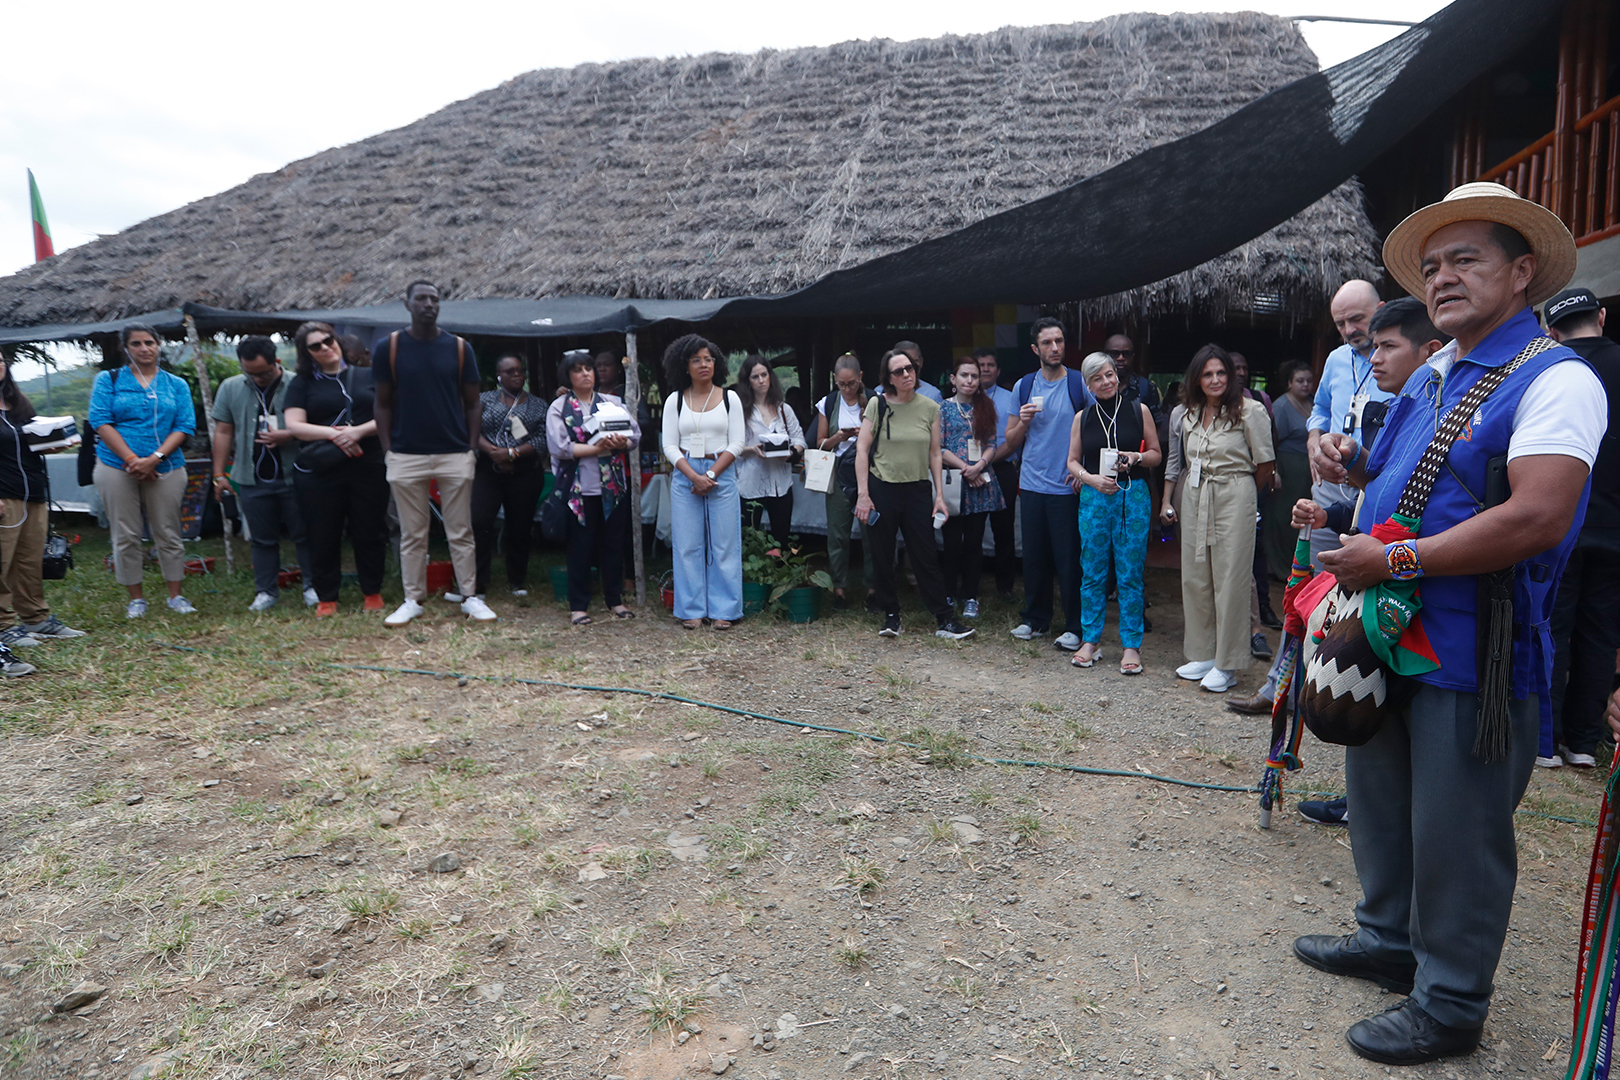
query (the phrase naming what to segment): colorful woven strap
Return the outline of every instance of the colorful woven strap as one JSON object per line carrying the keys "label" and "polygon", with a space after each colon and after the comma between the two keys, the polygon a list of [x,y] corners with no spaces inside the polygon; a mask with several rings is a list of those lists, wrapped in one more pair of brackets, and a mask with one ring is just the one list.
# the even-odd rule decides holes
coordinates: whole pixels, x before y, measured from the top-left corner
{"label": "colorful woven strap", "polygon": [[1439,472],[1457,438],[1487,397],[1514,371],[1532,358],[1558,344],[1550,338],[1541,336],[1531,340],[1514,359],[1488,371],[1473,384],[1463,398],[1446,416],[1409,479],[1398,504],[1396,513],[1414,519],[1421,519]]}

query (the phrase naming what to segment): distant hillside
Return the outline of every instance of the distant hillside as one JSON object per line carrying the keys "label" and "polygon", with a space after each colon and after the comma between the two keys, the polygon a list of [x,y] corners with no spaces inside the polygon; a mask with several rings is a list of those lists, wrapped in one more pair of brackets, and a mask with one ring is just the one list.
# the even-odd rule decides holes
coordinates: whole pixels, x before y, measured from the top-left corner
{"label": "distant hillside", "polygon": [[38,413],[45,415],[71,415],[82,418],[87,414],[90,391],[97,368],[91,364],[51,373],[49,378],[50,392],[47,399],[45,376],[17,383],[19,387],[29,398]]}

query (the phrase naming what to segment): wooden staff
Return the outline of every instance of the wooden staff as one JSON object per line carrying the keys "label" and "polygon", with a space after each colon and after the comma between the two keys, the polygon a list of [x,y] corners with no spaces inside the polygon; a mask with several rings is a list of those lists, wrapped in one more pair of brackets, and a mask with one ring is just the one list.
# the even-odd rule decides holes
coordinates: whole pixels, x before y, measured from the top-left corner
{"label": "wooden staff", "polygon": [[[641,511],[642,493],[640,450],[639,445],[631,454],[629,473],[631,492],[632,553],[636,585],[636,598],[638,606],[644,606],[646,601],[646,582]],[[641,397],[637,341],[635,331],[625,331],[627,357],[622,361],[625,368],[625,406],[632,417],[637,416]],[[643,431],[641,437],[643,443],[649,434]]]}

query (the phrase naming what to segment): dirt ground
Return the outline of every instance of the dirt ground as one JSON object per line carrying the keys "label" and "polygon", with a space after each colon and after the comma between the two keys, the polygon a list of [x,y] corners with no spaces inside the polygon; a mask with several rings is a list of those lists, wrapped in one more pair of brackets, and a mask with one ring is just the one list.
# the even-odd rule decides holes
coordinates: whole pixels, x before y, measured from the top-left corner
{"label": "dirt ground", "polygon": [[[1171,573],[1153,571],[1145,676],[1121,677],[1115,638],[1097,669],[1077,671],[1048,643],[1011,640],[1012,609],[989,602],[979,637],[957,645],[916,631],[883,641],[874,618],[846,612],[803,627],[760,617],[728,633],[686,631],[654,612],[571,631],[559,604],[492,599],[502,622],[473,628],[442,603],[402,633],[345,613],[337,651],[265,648],[237,616],[125,627],[108,616],[90,639],[48,645],[54,672],[117,704],[41,720],[42,697],[0,742],[0,1074],[10,1077],[587,1078],[1022,1077],[1074,1073],[1153,1078],[1372,1077],[1390,1072],[1350,1053],[1343,1029],[1399,1000],[1366,983],[1318,974],[1290,955],[1296,934],[1348,932],[1358,892],[1347,833],[1306,824],[1291,808],[1300,791],[1342,791],[1342,753],[1310,742],[1271,830],[1259,830],[1254,795],[1034,766],[978,765],[968,755],[1127,770],[1216,785],[1252,785],[1266,752],[1266,721],[1240,717],[1170,671],[1181,660]],[[1576,936],[1591,829],[1536,815],[1595,816],[1604,772],[1537,771],[1520,825],[1520,889],[1483,1048],[1473,1056],[1411,1071],[1418,1076],[1562,1075],[1567,1055]],[[659,691],[781,718],[781,723],[661,699],[506,682],[507,676]],[[83,981],[107,988],[89,1007],[54,1015],[49,1009]],[[320,659],[431,672],[426,675],[299,666]],[[251,624],[308,633],[305,613],[286,611]],[[12,680],[0,705],[23,716],[26,692]],[[884,743],[803,725],[887,736]]]}

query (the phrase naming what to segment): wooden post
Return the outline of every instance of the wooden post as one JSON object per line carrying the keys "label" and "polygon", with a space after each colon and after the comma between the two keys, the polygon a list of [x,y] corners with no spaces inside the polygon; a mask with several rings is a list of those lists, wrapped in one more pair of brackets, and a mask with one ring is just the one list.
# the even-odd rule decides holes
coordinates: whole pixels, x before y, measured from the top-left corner
{"label": "wooden post", "polygon": [[[203,404],[203,429],[208,433],[203,443],[211,449],[212,435],[212,392],[205,362],[201,354],[199,337],[193,317],[187,314],[184,319],[186,332],[186,343],[192,354],[192,361],[198,380],[200,396]],[[227,574],[234,574],[234,559],[229,526],[222,515],[222,533]],[[208,485],[209,495],[213,492],[211,470]]]}
{"label": "wooden post", "polygon": [[[641,451],[639,447],[630,453],[629,474],[631,493],[632,553],[635,576],[637,606],[644,606],[646,602],[646,578],[641,511],[642,502],[641,463]],[[630,330],[625,333],[626,342],[625,375],[625,407],[632,417],[638,416],[641,398],[637,337],[635,331]],[[641,435],[643,444],[650,434],[644,430]]]}

